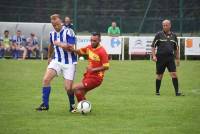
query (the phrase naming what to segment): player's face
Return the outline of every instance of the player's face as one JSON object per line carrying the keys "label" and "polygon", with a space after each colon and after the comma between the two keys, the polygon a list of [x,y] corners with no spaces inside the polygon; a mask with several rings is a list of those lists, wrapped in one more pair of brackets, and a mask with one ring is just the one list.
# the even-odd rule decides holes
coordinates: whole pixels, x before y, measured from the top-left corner
{"label": "player's face", "polygon": [[70,19],[71,18],[67,17],[65,19],[65,24],[69,24],[70,23]]}
{"label": "player's face", "polygon": [[62,27],[62,25],[61,21],[59,17],[52,17],[51,20],[51,22],[53,26],[56,31],[60,31]]}
{"label": "player's face", "polygon": [[165,21],[162,23],[163,31],[165,32],[169,32],[171,28],[171,25],[169,21]]}
{"label": "player's face", "polygon": [[116,27],[116,23],[114,22],[112,22],[112,27]]}
{"label": "player's face", "polygon": [[5,37],[8,37],[9,33],[10,32],[6,32],[4,33]]}
{"label": "player's face", "polygon": [[93,48],[97,48],[100,42],[100,37],[98,36],[92,36],[91,39],[91,44]]}
{"label": "player's face", "polygon": [[21,34],[21,32],[19,31],[17,31],[17,36],[20,36]]}

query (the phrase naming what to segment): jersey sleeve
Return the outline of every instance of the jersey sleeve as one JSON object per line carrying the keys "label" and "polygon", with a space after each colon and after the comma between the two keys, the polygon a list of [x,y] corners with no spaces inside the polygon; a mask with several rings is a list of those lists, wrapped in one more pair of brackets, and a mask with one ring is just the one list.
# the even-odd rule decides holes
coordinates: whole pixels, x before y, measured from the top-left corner
{"label": "jersey sleeve", "polygon": [[79,50],[81,54],[82,55],[86,55],[87,53],[88,46],[84,47],[79,49]]}
{"label": "jersey sleeve", "polygon": [[10,40],[14,43],[16,43],[16,39],[17,41],[16,36],[13,36]]}
{"label": "jersey sleeve", "polygon": [[106,53],[105,49],[103,49],[100,54],[100,59],[102,63],[103,66],[105,67],[109,67],[109,63],[107,51]]}
{"label": "jersey sleeve", "polygon": [[177,50],[177,47],[179,47],[178,44],[178,40],[176,34],[174,38],[176,39],[174,39],[175,41],[174,49]]}
{"label": "jersey sleeve", "polygon": [[159,35],[158,32],[155,36],[153,41],[151,47],[155,47],[154,48],[156,47],[159,40]]}
{"label": "jersey sleeve", "polygon": [[34,40],[35,40],[35,45],[38,45],[39,44],[38,39],[36,36]]}
{"label": "jersey sleeve", "polygon": [[51,32],[50,35],[49,41],[51,45],[53,45],[52,34]]}
{"label": "jersey sleeve", "polygon": [[71,45],[75,45],[76,44],[76,40],[74,31],[72,29],[68,29],[66,33],[66,37],[67,43]]}
{"label": "jersey sleeve", "polygon": [[111,27],[109,27],[107,33],[110,34],[111,32]]}
{"label": "jersey sleeve", "polygon": [[25,42],[26,42],[26,40],[25,36],[22,36],[22,41]]}

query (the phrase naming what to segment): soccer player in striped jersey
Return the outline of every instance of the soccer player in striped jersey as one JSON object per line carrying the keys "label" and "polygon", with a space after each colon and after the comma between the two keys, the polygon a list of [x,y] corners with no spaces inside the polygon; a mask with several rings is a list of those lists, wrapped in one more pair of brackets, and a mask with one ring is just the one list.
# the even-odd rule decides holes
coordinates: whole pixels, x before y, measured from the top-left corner
{"label": "soccer player in striped jersey", "polygon": [[[70,112],[74,112],[74,106],[75,102],[74,97],[74,93],[72,90],[72,86],[75,74],[77,59],[75,53],[68,51],[69,46],[73,47],[75,43],[75,35],[72,29],[65,28],[62,26],[62,22],[59,14],[54,14],[49,18],[51,18],[51,22],[55,30],[51,32],[50,33],[50,41],[51,43],[48,48],[48,66],[45,74],[43,79],[43,83],[42,94],[43,94],[42,98],[43,102],[42,103],[36,110],[39,111],[48,110],[49,108],[49,97],[51,89],[50,83],[53,79],[55,77],[58,75],[62,74],[63,78],[64,76],[64,81],[65,89],[67,92],[69,98],[70,106]],[[54,52],[53,60],[52,57],[51,59],[53,53]]]}
{"label": "soccer player in striped jersey", "polygon": [[19,29],[16,34],[17,35],[14,35],[12,40],[13,44],[13,46],[15,49],[15,58],[18,59],[20,55],[20,51],[24,52],[23,53],[22,59],[24,60],[26,58],[27,50],[25,47],[26,41],[25,37],[22,35],[21,36],[21,32]]}

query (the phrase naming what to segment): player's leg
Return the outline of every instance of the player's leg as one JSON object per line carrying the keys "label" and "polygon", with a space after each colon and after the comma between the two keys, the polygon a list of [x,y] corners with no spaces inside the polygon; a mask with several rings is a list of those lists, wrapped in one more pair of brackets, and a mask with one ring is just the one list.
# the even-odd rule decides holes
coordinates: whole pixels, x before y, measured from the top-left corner
{"label": "player's leg", "polygon": [[179,87],[178,78],[176,70],[176,67],[174,59],[171,58],[168,62],[167,67],[168,70],[172,79],[172,81],[175,91],[175,95],[177,96],[181,96],[184,94],[179,93]]}
{"label": "player's leg", "polygon": [[20,56],[20,52],[21,51],[20,47],[21,49],[20,45],[17,45],[16,48],[16,58],[18,59]]}
{"label": "player's leg", "polygon": [[64,86],[68,96],[70,106],[69,111],[72,112],[74,111],[75,107],[74,92],[72,89],[73,81],[75,76],[76,66],[77,65],[66,65],[68,66],[63,67],[65,66],[62,67],[63,76],[65,80],[64,81]]}
{"label": "player's leg", "polygon": [[48,66],[48,67],[43,78],[42,96],[42,104],[35,110],[41,111],[50,109],[49,108],[49,98],[51,90],[51,88],[50,84],[54,77],[58,75],[56,74],[59,74],[60,70],[59,71],[59,66],[54,62],[52,61]]}
{"label": "player's leg", "polygon": [[27,50],[26,47],[23,47],[24,51],[23,55],[23,59],[26,59],[27,54]]}
{"label": "player's leg", "polygon": [[75,92],[75,94],[79,103],[81,101],[83,100],[86,100],[85,96],[87,92],[91,90],[96,88],[97,87],[101,85],[102,81],[102,79],[91,77],[86,77],[88,78],[83,78],[82,82],[74,85],[73,88]]}
{"label": "player's leg", "polygon": [[0,58],[4,58],[4,49],[3,45],[0,45]]}
{"label": "player's leg", "polygon": [[16,45],[11,45],[12,57],[15,59],[17,55]]}
{"label": "player's leg", "polygon": [[79,102],[83,100],[86,100],[85,96],[86,92],[86,89],[83,83],[81,82],[82,83],[77,83],[73,85],[73,89],[75,93],[78,103]]}
{"label": "player's leg", "polygon": [[71,111],[72,113],[75,108],[75,102],[74,95],[74,91],[72,90],[73,80],[69,80],[65,79],[64,83],[66,92],[67,92],[68,100],[69,98],[69,105],[70,103],[69,107],[70,105],[69,109],[70,113]]}
{"label": "player's leg", "polygon": [[25,60],[27,52],[26,48],[23,46],[22,46],[18,49],[23,52],[22,59]]}
{"label": "player's leg", "polygon": [[156,95],[160,95],[160,89],[161,83],[163,76],[166,66],[164,61],[159,59],[158,60],[156,63],[156,75],[157,73],[156,78]]}
{"label": "player's leg", "polygon": [[39,58],[39,52],[40,54],[39,46],[37,45],[35,46],[36,58]]}
{"label": "player's leg", "polygon": [[48,68],[43,78],[43,82],[42,93],[42,104],[37,108],[35,109],[38,111],[48,110],[49,108],[49,98],[51,90],[51,88],[50,83],[53,78],[57,75],[55,70],[54,70],[50,68],[50,69]]}

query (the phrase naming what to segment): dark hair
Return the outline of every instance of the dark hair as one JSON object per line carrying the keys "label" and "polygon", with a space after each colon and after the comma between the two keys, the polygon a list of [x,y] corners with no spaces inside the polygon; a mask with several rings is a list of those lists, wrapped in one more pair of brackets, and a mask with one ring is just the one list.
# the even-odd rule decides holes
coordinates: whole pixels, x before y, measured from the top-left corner
{"label": "dark hair", "polygon": [[98,36],[100,38],[101,37],[101,33],[99,32],[92,32],[92,34],[91,32],[92,36]]}
{"label": "dark hair", "polygon": [[8,32],[9,34],[9,31],[7,30],[5,30],[4,33]]}

